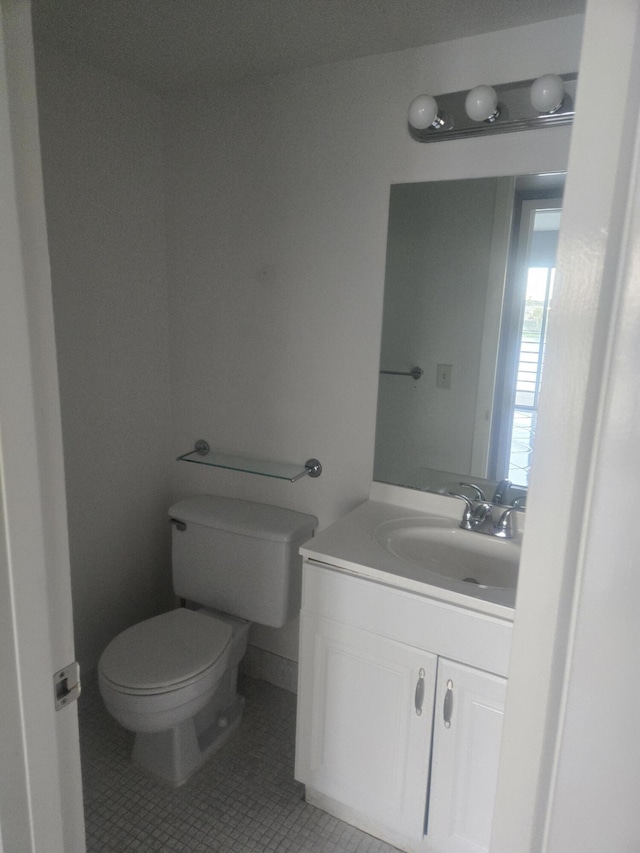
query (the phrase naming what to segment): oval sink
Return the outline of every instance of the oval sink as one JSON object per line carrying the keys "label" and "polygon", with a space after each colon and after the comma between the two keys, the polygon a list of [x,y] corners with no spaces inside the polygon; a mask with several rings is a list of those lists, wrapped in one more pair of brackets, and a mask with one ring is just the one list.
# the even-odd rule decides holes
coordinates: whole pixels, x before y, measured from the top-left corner
{"label": "oval sink", "polygon": [[455,520],[439,517],[426,518],[422,517],[397,519],[379,524],[374,531],[375,540],[383,549],[403,561],[441,577],[479,587],[515,589],[517,582],[520,547],[516,540],[505,540],[482,534],[461,529]]}

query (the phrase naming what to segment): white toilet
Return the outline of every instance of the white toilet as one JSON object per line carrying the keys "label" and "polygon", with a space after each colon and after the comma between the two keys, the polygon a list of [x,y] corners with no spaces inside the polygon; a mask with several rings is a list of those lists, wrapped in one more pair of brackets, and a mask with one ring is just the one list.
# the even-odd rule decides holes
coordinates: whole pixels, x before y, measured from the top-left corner
{"label": "white toilet", "polygon": [[200,495],[176,503],[168,512],[172,521],[172,567],[174,592],[194,609],[185,607],[147,619],[116,636],[103,652],[98,667],[100,692],[108,710],[124,727],[136,733],[132,760],[151,774],[175,786],[181,785],[217,750],[240,723],[244,699],[236,693],[237,667],[245,652],[250,622],[280,628],[300,611],[301,570],[300,545],[311,537],[318,522],[315,517],[283,508],[247,501]]}

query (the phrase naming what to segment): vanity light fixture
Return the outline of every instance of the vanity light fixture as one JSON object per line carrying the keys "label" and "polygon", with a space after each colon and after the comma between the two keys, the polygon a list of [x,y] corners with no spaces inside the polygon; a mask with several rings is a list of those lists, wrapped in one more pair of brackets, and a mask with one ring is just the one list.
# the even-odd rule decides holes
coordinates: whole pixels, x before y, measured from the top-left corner
{"label": "vanity light fixture", "polygon": [[484,84],[475,87],[470,90],[435,96],[425,94],[417,96],[410,104],[408,120],[408,129],[412,138],[419,142],[429,142],[447,139],[457,139],[493,133],[500,133],[570,124],[573,120],[577,73],[560,74],[546,74],[534,79],[492,86]]}
{"label": "vanity light fixture", "polygon": [[491,86],[483,84],[472,89],[467,95],[465,101],[465,111],[468,117],[476,122],[494,122],[500,114],[497,91]]}
{"label": "vanity light fixture", "polygon": [[540,113],[544,113],[549,114],[557,112],[562,106],[565,92],[565,87],[563,79],[559,75],[551,74],[546,74],[534,80],[531,87],[530,94],[532,106]]}
{"label": "vanity light fixture", "polygon": [[409,122],[411,126],[419,130],[424,130],[428,128],[438,129],[443,126],[444,122],[441,114],[438,108],[438,104],[435,98],[429,95],[418,95],[411,103],[409,109]]}

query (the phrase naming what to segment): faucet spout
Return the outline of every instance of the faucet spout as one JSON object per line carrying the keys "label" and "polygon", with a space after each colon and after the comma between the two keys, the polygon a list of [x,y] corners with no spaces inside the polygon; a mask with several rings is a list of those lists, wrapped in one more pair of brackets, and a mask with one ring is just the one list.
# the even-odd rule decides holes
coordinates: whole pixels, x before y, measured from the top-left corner
{"label": "faucet spout", "polygon": [[492,535],[495,529],[493,514],[491,504],[484,502],[480,502],[475,507],[472,514],[472,525],[471,529],[478,532]]}
{"label": "faucet spout", "polygon": [[512,485],[511,481],[507,479],[502,479],[497,485],[493,496],[492,503],[497,505],[501,505],[506,503],[507,494]]}

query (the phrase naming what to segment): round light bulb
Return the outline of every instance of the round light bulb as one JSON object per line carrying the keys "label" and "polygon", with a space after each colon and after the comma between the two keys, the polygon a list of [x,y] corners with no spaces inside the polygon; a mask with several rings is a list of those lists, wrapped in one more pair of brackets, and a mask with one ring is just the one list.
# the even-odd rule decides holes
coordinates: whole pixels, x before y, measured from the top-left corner
{"label": "round light bulb", "polygon": [[558,75],[552,74],[546,74],[536,79],[531,86],[530,97],[532,105],[538,112],[545,113],[552,113],[558,110],[562,104],[564,96],[565,89],[563,80]]}
{"label": "round light bulb", "polygon": [[475,121],[493,121],[499,115],[498,106],[498,97],[494,88],[487,85],[479,85],[471,90],[466,96],[465,105],[465,109],[468,116]]}
{"label": "round light bulb", "polygon": [[438,106],[435,98],[428,95],[419,95],[410,103],[408,119],[410,125],[417,130],[423,130],[428,128],[437,123],[438,113]]}

